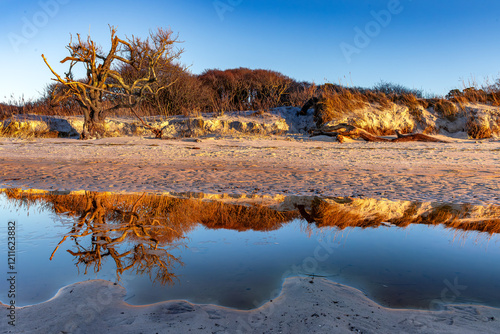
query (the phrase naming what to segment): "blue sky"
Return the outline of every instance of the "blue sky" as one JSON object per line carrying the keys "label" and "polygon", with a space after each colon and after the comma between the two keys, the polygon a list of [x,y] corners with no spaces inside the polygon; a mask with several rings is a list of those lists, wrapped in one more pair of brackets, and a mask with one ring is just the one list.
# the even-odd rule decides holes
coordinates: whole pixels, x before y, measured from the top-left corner
{"label": "blue sky", "polygon": [[485,78],[495,79],[500,77],[500,4],[499,0],[455,1],[400,0],[368,1],[344,0],[313,1],[250,0],[114,1],[43,0],[39,1],[0,0],[0,101],[8,100],[12,93],[16,97],[36,98],[52,77],[40,56],[43,52],[56,70],[62,73],[67,67],[57,63],[67,55],[66,47],[71,33],[90,34],[94,40],[105,47],[109,41],[109,24],[117,27],[119,36],[131,35],[146,36],[149,30],[169,26],[184,43],[180,44],[185,50],[181,60],[194,74],[210,68],[224,69],[238,67],[261,68],[279,71],[297,80],[313,81],[319,84],[326,81],[358,86],[372,86],[382,80],[401,84],[436,94],[446,94],[451,88],[462,88],[461,80],[473,77],[481,84]]}

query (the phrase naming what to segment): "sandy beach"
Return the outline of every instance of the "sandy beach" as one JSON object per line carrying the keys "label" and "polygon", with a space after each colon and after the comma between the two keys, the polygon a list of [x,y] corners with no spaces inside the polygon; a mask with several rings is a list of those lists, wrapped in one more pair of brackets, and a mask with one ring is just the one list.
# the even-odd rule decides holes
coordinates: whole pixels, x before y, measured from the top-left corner
{"label": "sandy beach", "polygon": [[494,140],[480,142],[460,140],[450,143],[375,143],[355,142],[340,144],[322,136],[316,140],[302,139],[216,138],[159,140],[137,137],[122,137],[88,141],[61,139],[38,139],[31,141],[22,141],[4,138],[0,140],[0,163],[2,167],[1,183],[3,187],[20,187],[50,190],[82,190],[128,192],[192,192],[237,194],[345,196],[358,197],[479,204],[500,204],[500,141]]}
{"label": "sandy beach", "polygon": [[[129,193],[145,191],[155,193],[200,192],[211,194],[240,194],[265,196],[294,195],[345,196],[397,200],[430,201],[500,205],[500,142],[494,139],[482,142],[459,140],[449,143],[373,143],[355,142],[340,144],[323,137],[315,140],[290,138],[211,138],[164,140],[138,137],[122,137],[88,141],[79,141],[70,139],[0,140],[1,186],[66,191],[85,190]],[[17,323],[15,328],[2,321],[0,325],[0,333],[184,333],[188,332],[211,333],[351,333],[497,333],[500,309],[474,305],[441,305],[442,309],[434,311],[387,309],[370,300],[360,291],[325,279],[292,277],[285,281],[280,297],[250,311],[239,311],[212,305],[197,305],[182,301],[170,301],[144,306],[132,306],[123,301],[125,289],[108,281],[95,280],[78,283],[62,288],[55,297],[44,303],[16,309]],[[1,308],[2,319],[8,315],[9,309]]]}

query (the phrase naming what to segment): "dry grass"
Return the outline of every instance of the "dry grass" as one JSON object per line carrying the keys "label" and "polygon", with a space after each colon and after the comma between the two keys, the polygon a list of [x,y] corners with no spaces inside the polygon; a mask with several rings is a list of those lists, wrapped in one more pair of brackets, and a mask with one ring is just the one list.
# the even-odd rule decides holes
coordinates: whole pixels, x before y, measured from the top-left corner
{"label": "dry grass", "polygon": [[[418,97],[413,93],[404,91],[398,93],[394,92],[384,93],[386,92],[374,89],[361,89],[330,85],[323,85],[320,90],[320,98],[315,116],[317,125],[320,126],[332,120],[343,117],[347,115],[355,113],[366,108],[369,104],[377,106],[378,109],[383,110],[389,109],[395,104],[407,106],[410,112],[417,120],[423,119],[422,108],[427,108],[430,104],[425,100]],[[394,129],[387,129],[387,131],[380,131],[380,129],[373,129],[378,135],[393,134]],[[397,129],[403,132],[410,129]],[[364,129],[370,132],[370,129]]]}
{"label": "dry grass", "polygon": [[239,205],[225,204],[218,202],[203,202],[202,209],[200,213],[200,223],[209,228],[215,229],[220,228],[241,231],[251,230],[260,231],[269,231],[281,228],[286,223],[299,216],[296,212],[281,212],[262,206],[243,206]]}
{"label": "dry grass", "polygon": [[262,206],[246,206],[203,201],[196,199],[182,199],[158,195],[125,195],[105,193],[89,192],[85,194],[60,195],[52,193],[33,193],[22,191],[18,189],[4,191],[8,197],[17,201],[17,205],[23,205],[27,207],[35,203],[39,203],[52,211],[73,217],[79,217],[84,213],[89,197],[98,198],[105,210],[107,219],[120,223],[124,218],[123,213],[137,213],[139,220],[148,225],[155,221],[176,232],[168,237],[159,238],[164,242],[171,242],[173,237],[178,237],[186,233],[199,223],[209,228],[223,228],[241,231],[249,230],[266,231],[278,229],[285,223],[297,217],[299,213],[293,212],[281,212]]}
{"label": "dry grass", "polygon": [[470,138],[476,139],[480,139],[491,138],[493,133],[488,123],[482,122],[475,117],[473,116],[469,116],[467,120],[466,127],[467,133]]}
{"label": "dry grass", "polygon": [[332,120],[338,118],[354,113],[365,108],[370,104],[377,104],[380,109],[390,108],[392,104],[391,100],[382,92],[376,92],[369,90],[360,91],[359,89],[342,87],[343,86],[325,85],[320,88],[320,97],[315,115],[316,123],[320,125],[327,123]]}
{"label": "dry grass", "polygon": [[[394,108],[394,104],[407,106],[414,121],[425,127],[425,121],[424,110],[432,106],[438,116],[453,121],[465,112],[465,104],[470,103],[482,103],[496,106],[500,106],[500,81],[493,85],[489,85],[480,89],[471,87],[460,90],[456,89],[451,91],[445,98],[424,99],[422,91],[415,89],[409,89],[401,85],[382,82],[371,89],[346,87],[339,85],[328,84],[317,86],[313,84],[292,82],[285,93],[280,93],[285,105],[299,105],[303,104],[312,97],[319,96],[319,101],[316,107],[315,118],[316,123],[319,127],[333,120],[357,113],[366,118],[372,117],[366,109],[370,105],[381,110]],[[71,99],[57,105],[52,105],[48,91],[41,99],[34,101],[27,101],[22,98],[16,99],[12,96],[8,103],[0,104],[0,119],[6,119],[18,114],[29,114],[53,116],[72,116],[83,115],[77,102]],[[174,109],[187,116],[199,115],[203,111],[207,110],[206,104],[195,102],[191,93],[184,95],[180,90],[168,98],[176,100],[177,105]],[[139,116],[154,116],[166,113],[155,103],[144,103],[137,109]],[[488,137],[488,129],[472,123],[469,131],[472,138],[483,138]],[[394,130],[398,130],[404,133],[413,129],[364,129],[379,135],[392,134]],[[134,116],[130,109],[117,109],[106,115],[106,117],[125,116]],[[3,136],[15,135],[22,132],[22,129],[3,129]],[[234,88],[246,86],[245,77],[241,77],[234,84]],[[276,96],[277,92],[271,91],[267,93],[276,101],[282,101]],[[34,134],[28,133],[23,135],[29,137],[46,135],[42,133]],[[112,101],[104,101],[104,108],[112,106]],[[236,110],[237,105],[227,106],[228,110]],[[428,128],[425,133],[434,133],[436,129]],[[189,91],[190,84],[182,89]],[[195,81],[200,78],[188,77]],[[217,84],[211,89],[218,89]],[[53,133],[46,136],[54,136]]]}
{"label": "dry grass", "polygon": [[494,106],[500,106],[500,92],[496,86],[492,86],[481,88],[477,88],[477,84],[475,87],[469,87],[462,90],[456,89],[452,90],[447,94],[446,98],[450,101],[458,104],[462,106],[468,103],[477,103],[486,104]]}
{"label": "dry grass", "polygon": [[380,226],[384,220],[383,216],[378,215],[366,217],[357,212],[348,206],[345,206],[341,203],[333,205],[316,198],[312,204],[312,211],[311,216],[318,227],[327,226],[334,226],[340,229],[344,229],[348,227],[359,227],[363,228]]}
{"label": "dry grass", "polygon": [[362,94],[355,90],[351,90],[342,87],[335,89],[327,86],[322,89],[322,95],[318,103],[315,114],[315,119],[318,126],[325,124],[334,119],[342,117],[344,115],[355,112],[357,110],[364,108],[366,105],[366,101]]}
{"label": "dry grass", "polygon": [[[48,116],[58,116],[62,117],[71,116],[79,116],[83,115],[82,109],[74,100],[70,100],[54,105],[51,102],[50,97],[43,97],[37,100],[26,100],[24,97],[18,98],[11,96],[9,100],[5,103],[0,103],[0,121],[11,117],[14,115],[21,115],[26,114]],[[134,117],[134,113],[128,108],[119,108],[108,112],[105,117]],[[145,104],[138,108],[140,116],[155,116],[162,114],[152,106]],[[105,109],[113,106],[112,101],[104,101],[103,106]]]}
{"label": "dry grass", "polygon": [[394,94],[390,96],[392,102],[403,105],[407,106],[410,109],[414,109],[419,108],[422,106],[427,109],[428,105],[428,104],[426,100],[418,98],[418,97],[412,94],[408,93],[404,93],[398,95]]}
{"label": "dry grass", "polygon": [[[40,204],[47,209],[66,216],[80,219],[85,216],[89,209],[89,204],[98,201],[97,210],[108,224],[118,224],[131,221],[131,217],[135,217],[134,225],[143,227],[162,244],[171,243],[182,238],[198,224],[214,229],[269,231],[278,229],[301,215],[298,211],[281,212],[264,206],[252,206],[228,204],[220,202],[212,202],[195,199],[182,199],[159,195],[137,194],[125,195],[106,193],[87,192],[83,194],[62,195],[48,192],[33,192],[16,189],[10,189],[3,192],[18,205],[28,208],[34,204]],[[338,198],[331,202],[316,197],[311,204],[311,213],[304,212],[308,221],[320,227],[331,226],[341,229],[352,227],[370,228],[390,223],[399,227],[405,227],[411,224],[442,225],[456,230],[500,233],[500,206],[475,207],[470,205],[456,205],[442,204],[430,206],[417,202],[407,203],[405,211],[399,214],[395,213],[394,206],[389,206],[389,212],[372,206],[378,204],[372,200],[355,200],[348,198]],[[138,239],[130,234],[130,240]],[[398,203],[391,201],[390,205]]]}
{"label": "dry grass", "polygon": [[[445,98],[432,98],[424,99],[421,92],[417,90],[411,90],[399,85],[385,84],[381,87],[376,87],[372,89],[350,88],[327,84],[318,89],[320,98],[315,116],[317,125],[321,126],[332,120],[347,116],[363,109],[369,104],[376,105],[382,110],[391,108],[395,104],[408,107],[410,113],[416,122],[424,124],[424,110],[432,107],[439,117],[444,118],[452,122],[461,116],[465,116],[465,103],[481,103],[496,106],[500,105],[500,89],[490,88],[486,90],[473,88],[467,88],[462,91],[453,89]],[[471,132],[477,133],[482,136],[487,135],[487,129],[472,128]],[[368,131],[372,130],[379,135],[389,134],[393,129],[387,132],[379,129],[371,129],[363,128]],[[426,132],[431,133],[435,130],[429,128]]]}
{"label": "dry grass", "polygon": [[24,122],[16,120],[15,117],[10,117],[12,118],[0,122],[0,137],[7,137],[23,139],[44,138],[57,138],[60,134],[56,131],[50,131],[44,123],[40,122]]}
{"label": "dry grass", "polygon": [[417,122],[423,122],[424,118],[423,111],[422,109],[425,109],[429,107],[429,103],[426,100],[419,98],[413,94],[409,93],[403,93],[398,95],[396,94],[391,95],[391,100],[395,103],[400,105],[407,106],[409,110],[409,112],[412,116]]}
{"label": "dry grass", "polygon": [[378,104],[380,109],[386,109],[391,107],[393,103],[393,102],[389,96],[382,92],[369,90],[367,90],[363,92],[360,92],[360,97],[366,101],[367,102],[373,104]]}
{"label": "dry grass", "polygon": [[[178,199],[161,196],[123,195],[106,193],[88,192],[81,194],[66,194],[62,195],[50,192],[34,193],[17,189],[13,189],[5,191],[8,198],[15,200],[17,205],[28,208],[34,204],[39,204],[44,208],[77,220],[87,216],[96,224],[106,224],[115,226],[126,225],[132,222],[134,226],[141,226],[151,231],[158,241],[163,244],[172,242],[180,238],[196,225],[196,221],[191,219],[189,208],[185,210],[176,210],[179,206]],[[131,234],[127,237],[132,240],[138,239]],[[102,217],[99,220],[91,217]],[[93,213],[89,217],[89,209]]]}
{"label": "dry grass", "polygon": [[454,121],[458,117],[463,114],[462,108],[458,108],[455,103],[444,99],[431,99],[427,102],[429,102],[429,106],[433,107],[434,111],[444,118],[448,119],[450,121]]}

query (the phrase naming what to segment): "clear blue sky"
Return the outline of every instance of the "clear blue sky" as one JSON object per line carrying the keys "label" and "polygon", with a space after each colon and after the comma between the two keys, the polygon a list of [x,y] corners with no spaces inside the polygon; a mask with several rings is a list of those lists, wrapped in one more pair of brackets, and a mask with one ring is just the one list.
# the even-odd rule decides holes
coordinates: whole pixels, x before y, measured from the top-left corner
{"label": "clear blue sky", "polygon": [[455,1],[401,0],[366,1],[348,0],[311,0],[307,1],[287,0],[221,0],[109,1],[43,0],[39,1],[0,0],[0,101],[7,100],[12,93],[17,97],[36,98],[45,85],[50,82],[51,74],[40,56],[43,52],[61,74],[67,68],[57,63],[67,55],[65,46],[69,41],[70,33],[86,35],[90,32],[93,39],[105,47],[109,41],[109,25],[117,26],[119,36],[131,35],[146,36],[149,30],[159,27],[170,27],[184,42],[181,46],[186,50],[180,61],[190,66],[193,73],[199,73],[208,68],[224,69],[238,67],[261,68],[279,71],[299,81],[336,82],[359,86],[372,86],[381,80],[397,83],[438,94],[445,94],[451,89],[462,86],[460,80],[475,77],[480,84],[487,77],[497,79],[500,75],[500,4],[498,0]]}

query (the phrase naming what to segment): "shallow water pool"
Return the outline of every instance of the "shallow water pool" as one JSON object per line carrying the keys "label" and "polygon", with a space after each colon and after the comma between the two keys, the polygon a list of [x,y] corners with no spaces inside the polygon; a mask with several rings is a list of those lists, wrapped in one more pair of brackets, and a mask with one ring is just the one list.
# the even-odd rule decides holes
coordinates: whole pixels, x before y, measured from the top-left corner
{"label": "shallow water pool", "polygon": [[[447,303],[474,303],[500,307],[500,238],[495,234],[447,229],[441,226],[411,225],[405,228],[386,226],[375,228],[352,228],[318,227],[298,218],[284,218],[275,224],[249,222],[246,211],[231,208],[231,214],[244,218],[225,217],[223,208],[212,209],[218,216],[212,219],[206,207],[202,216],[189,216],[198,208],[178,201],[160,204],[140,198],[123,202],[117,194],[112,201],[101,197],[60,195],[43,197],[33,200],[3,193],[0,197],[0,214],[2,218],[1,245],[7,245],[7,222],[16,222],[16,305],[21,306],[39,303],[52,298],[59,288],[75,282],[97,278],[117,282],[127,289],[126,302],[138,305],[174,299],[183,299],[196,303],[211,303],[239,309],[254,308],[276,297],[285,278],[292,276],[324,277],[359,289],[372,299],[385,306],[400,308],[436,309]],[[8,282],[4,278],[0,285],[0,301],[7,303]],[[3,256],[0,267],[7,276],[7,256]]]}

